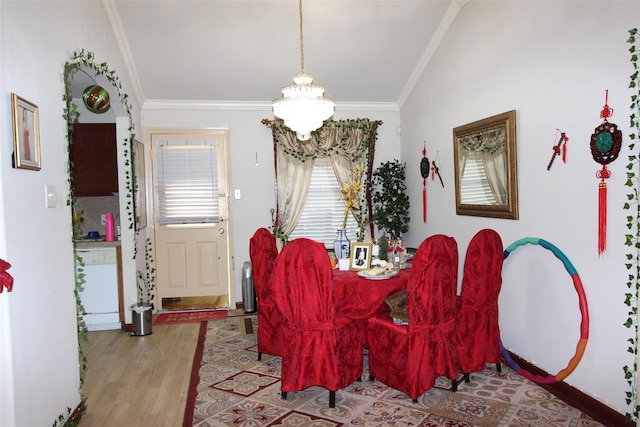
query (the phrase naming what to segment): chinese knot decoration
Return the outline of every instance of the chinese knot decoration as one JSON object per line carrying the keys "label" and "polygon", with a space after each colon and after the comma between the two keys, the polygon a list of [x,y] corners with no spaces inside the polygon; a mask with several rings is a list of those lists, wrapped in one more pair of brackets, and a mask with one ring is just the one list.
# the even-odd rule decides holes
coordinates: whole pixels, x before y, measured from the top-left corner
{"label": "chinese knot decoration", "polygon": [[11,268],[11,264],[4,260],[0,259],[0,294],[3,290],[3,288],[6,288],[8,292],[12,292],[14,278],[6,271]]}
{"label": "chinese knot decoration", "polygon": [[427,221],[427,200],[426,183],[429,176],[430,168],[429,160],[426,156],[427,152],[426,147],[426,140],[424,143],[424,147],[422,151],[422,157],[421,161],[420,166],[421,175],[423,179],[423,190],[422,194],[423,204],[423,222],[426,223]]}
{"label": "chinese knot decoration", "polygon": [[602,169],[596,172],[596,176],[600,181],[599,185],[598,222],[598,254],[602,254],[606,248],[607,192],[607,186],[605,180],[611,177],[611,173],[606,166],[618,157],[621,148],[622,140],[622,134],[615,124],[609,122],[607,119],[613,115],[613,110],[608,105],[608,89],[605,96],[605,104],[600,114],[603,121],[594,131],[591,137],[590,144],[591,153],[595,161],[602,165]]}

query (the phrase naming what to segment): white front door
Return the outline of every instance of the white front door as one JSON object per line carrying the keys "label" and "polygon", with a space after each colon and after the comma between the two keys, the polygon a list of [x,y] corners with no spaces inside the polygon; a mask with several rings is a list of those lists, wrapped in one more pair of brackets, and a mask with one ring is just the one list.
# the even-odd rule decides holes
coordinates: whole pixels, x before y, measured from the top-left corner
{"label": "white front door", "polygon": [[189,297],[225,297],[227,309],[235,299],[233,282],[229,209],[228,148],[228,130],[198,130],[173,132],[165,130],[150,131],[153,161],[154,190],[154,212],[157,300],[162,310],[162,300]]}

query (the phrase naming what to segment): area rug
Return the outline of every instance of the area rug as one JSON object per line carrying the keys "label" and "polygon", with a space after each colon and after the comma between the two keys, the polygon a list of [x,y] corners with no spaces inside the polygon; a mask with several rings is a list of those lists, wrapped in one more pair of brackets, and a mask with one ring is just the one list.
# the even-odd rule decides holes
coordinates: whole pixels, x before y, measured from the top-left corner
{"label": "area rug", "polygon": [[328,408],[329,393],[321,387],[312,387],[302,391],[289,393],[287,400],[281,400],[280,389],[281,358],[263,354],[261,362],[257,360],[256,334],[246,333],[245,319],[250,318],[255,332],[258,327],[256,316],[245,316],[201,324],[188,394],[183,426],[211,427],[232,425],[249,427],[278,426],[311,426],[315,427],[344,426],[412,426],[421,427],[522,426],[587,427],[603,426],[504,365],[501,374],[495,370],[495,365],[488,365],[484,371],[471,374],[471,382],[460,384],[457,392],[447,391],[448,379],[438,379],[437,386],[422,395],[415,404],[404,394],[388,387],[378,381],[368,381],[368,362],[365,355],[365,372],[362,380],[336,392],[336,408]]}
{"label": "area rug", "polygon": [[227,310],[207,310],[205,311],[193,311],[160,313],[155,320],[154,324],[158,325],[175,324],[200,322],[207,321],[222,320],[227,318]]}

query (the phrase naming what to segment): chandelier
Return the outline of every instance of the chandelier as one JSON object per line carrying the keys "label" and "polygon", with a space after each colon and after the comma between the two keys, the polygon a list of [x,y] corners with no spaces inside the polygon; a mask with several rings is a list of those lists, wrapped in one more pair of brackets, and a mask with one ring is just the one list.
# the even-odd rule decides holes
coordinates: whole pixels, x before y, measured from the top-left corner
{"label": "chandelier", "polygon": [[321,127],[324,121],[334,115],[335,101],[331,98],[324,96],[324,87],[313,83],[313,76],[304,72],[304,62],[302,7],[302,0],[299,0],[300,32],[300,46],[301,72],[293,76],[293,84],[282,87],[282,98],[271,101],[274,115],[283,120],[285,125],[297,133],[297,138],[302,141],[310,139],[311,132]]}

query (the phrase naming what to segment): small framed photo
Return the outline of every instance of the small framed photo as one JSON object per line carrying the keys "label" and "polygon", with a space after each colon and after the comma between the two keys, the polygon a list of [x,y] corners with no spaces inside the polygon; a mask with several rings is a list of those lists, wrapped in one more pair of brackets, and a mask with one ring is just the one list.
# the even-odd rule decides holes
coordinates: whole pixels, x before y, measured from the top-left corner
{"label": "small framed photo", "polygon": [[372,243],[359,242],[355,242],[351,244],[350,259],[349,270],[365,270],[369,268],[371,262],[372,254]]}
{"label": "small framed photo", "polygon": [[38,107],[34,104],[13,93],[11,94],[12,106],[13,136],[14,146],[14,154],[13,164],[14,168],[19,168],[39,171],[41,168],[39,124],[39,114]]}

